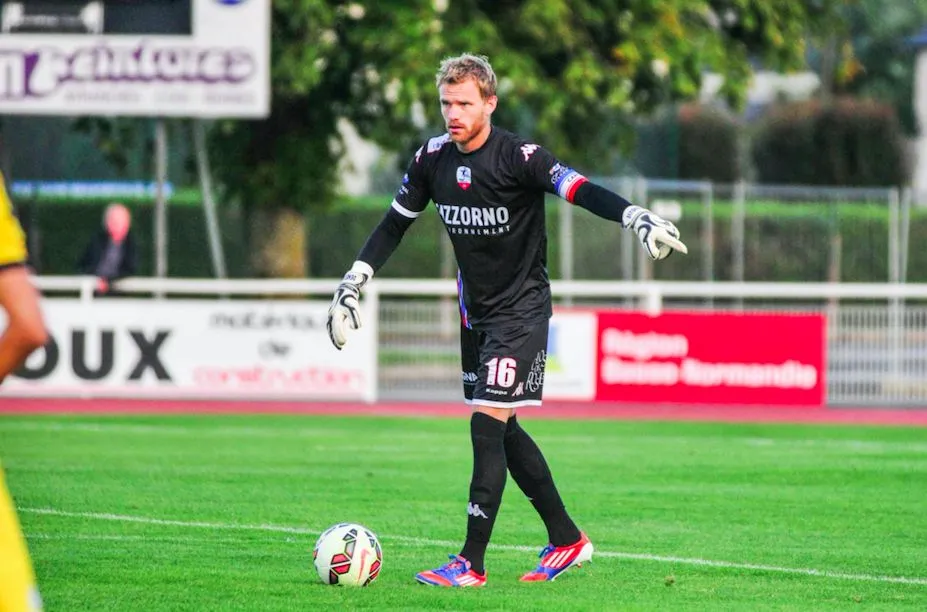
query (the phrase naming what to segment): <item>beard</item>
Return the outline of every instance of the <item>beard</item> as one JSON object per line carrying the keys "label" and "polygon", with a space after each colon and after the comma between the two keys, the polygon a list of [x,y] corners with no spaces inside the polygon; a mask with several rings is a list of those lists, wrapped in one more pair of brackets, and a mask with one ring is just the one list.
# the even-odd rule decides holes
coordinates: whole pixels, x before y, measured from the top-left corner
{"label": "beard", "polygon": [[448,134],[452,142],[459,145],[465,145],[481,134],[488,122],[483,120],[476,123],[469,128],[463,127],[454,132],[451,131],[449,127],[447,130]]}

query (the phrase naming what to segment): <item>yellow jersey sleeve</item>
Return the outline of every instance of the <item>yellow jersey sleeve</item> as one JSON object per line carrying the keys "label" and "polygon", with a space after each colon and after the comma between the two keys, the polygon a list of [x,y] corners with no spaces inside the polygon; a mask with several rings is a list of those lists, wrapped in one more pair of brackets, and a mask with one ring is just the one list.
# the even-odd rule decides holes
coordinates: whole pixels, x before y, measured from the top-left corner
{"label": "yellow jersey sleeve", "polygon": [[25,263],[27,259],[25,237],[18,221],[13,212],[12,204],[7,193],[2,175],[0,175],[0,268],[7,266]]}

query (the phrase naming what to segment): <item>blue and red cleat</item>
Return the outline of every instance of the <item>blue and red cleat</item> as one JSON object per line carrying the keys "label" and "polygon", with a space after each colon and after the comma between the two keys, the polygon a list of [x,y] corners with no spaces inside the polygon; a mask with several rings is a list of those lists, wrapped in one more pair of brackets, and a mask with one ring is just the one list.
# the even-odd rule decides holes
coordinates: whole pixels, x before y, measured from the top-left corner
{"label": "blue and red cleat", "polygon": [[537,568],[521,577],[521,581],[531,582],[536,581],[552,581],[571,567],[580,565],[591,560],[594,548],[585,533],[581,533],[580,540],[571,545],[558,547],[548,544],[539,555],[541,560]]}
{"label": "blue and red cleat", "polygon": [[451,554],[449,563],[433,570],[427,570],[416,575],[416,580],[424,584],[447,587],[480,587],[486,584],[486,574],[479,574],[472,570],[469,561],[459,555]]}

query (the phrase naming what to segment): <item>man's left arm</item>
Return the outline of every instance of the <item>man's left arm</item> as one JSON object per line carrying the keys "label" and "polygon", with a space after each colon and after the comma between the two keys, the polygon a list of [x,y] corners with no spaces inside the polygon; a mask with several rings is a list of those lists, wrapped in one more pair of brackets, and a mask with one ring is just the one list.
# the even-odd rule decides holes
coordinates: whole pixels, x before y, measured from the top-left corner
{"label": "man's left arm", "polygon": [[529,144],[522,146],[519,151],[523,157],[523,176],[528,183],[584,208],[600,217],[620,223],[623,227],[633,230],[640,240],[645,251],[652,260],[666,259],[673,251],[687,252],[687,247],[680,239],[679,231],[673,223],[664,219],[647,209],[633,204],[621,196],[588,180],[585,176],[558,161],[549,151],[537,145]]}
{"label": "man's left arm", "polygon": [[673,223],[662,218],[648,209],[632,204],[622,196],[586,180],[576,191],[573,202],[601,217],[618,222],[624,227],[633,230],[637,235],[645,251],[652,260],[666,259],[674,250],[686,254],[688,248],[680,239],[680,232]]}

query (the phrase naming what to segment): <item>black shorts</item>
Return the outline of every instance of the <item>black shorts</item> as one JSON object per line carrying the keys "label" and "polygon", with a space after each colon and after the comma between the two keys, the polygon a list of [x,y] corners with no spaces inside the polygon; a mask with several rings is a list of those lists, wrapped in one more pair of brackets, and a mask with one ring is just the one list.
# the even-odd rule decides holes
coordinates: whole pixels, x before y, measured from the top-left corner
{"label": "black shorts", "polygon": [[549,320],[531,325],[489,330],[474,330],[461,326],[461,353],[463,386],[466,403],[505,408],[541,405],[546,360]]}

